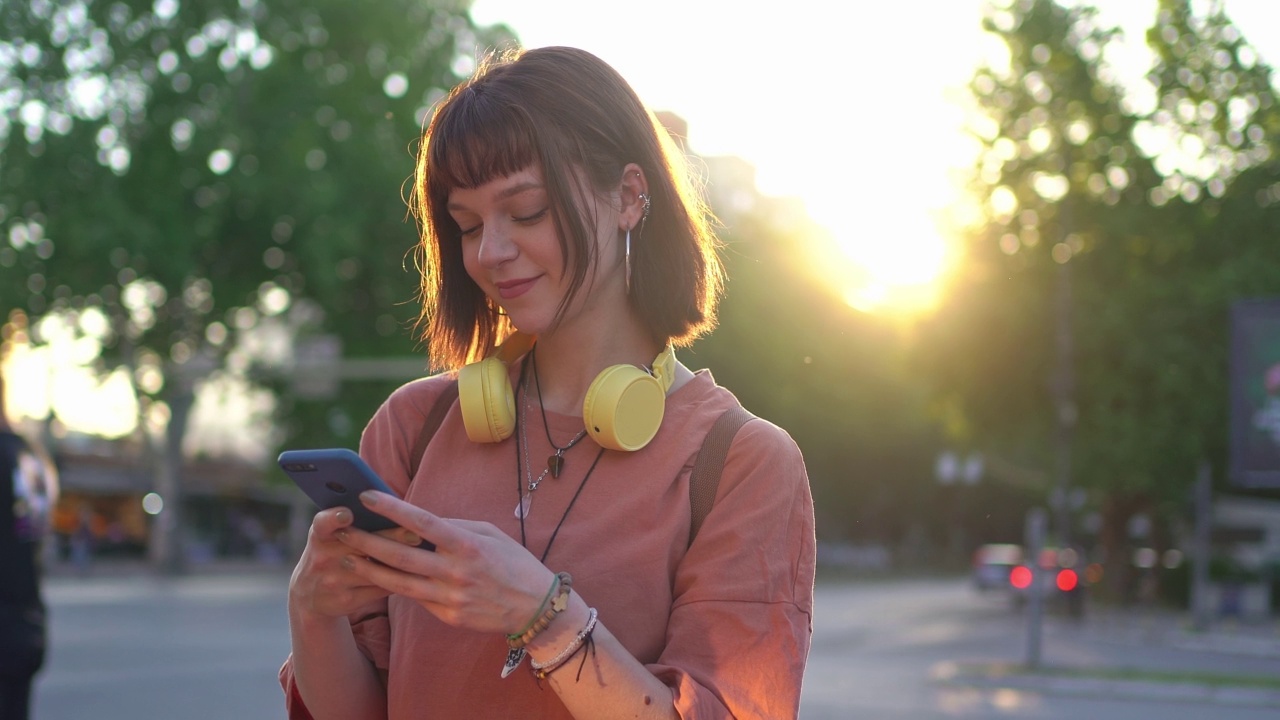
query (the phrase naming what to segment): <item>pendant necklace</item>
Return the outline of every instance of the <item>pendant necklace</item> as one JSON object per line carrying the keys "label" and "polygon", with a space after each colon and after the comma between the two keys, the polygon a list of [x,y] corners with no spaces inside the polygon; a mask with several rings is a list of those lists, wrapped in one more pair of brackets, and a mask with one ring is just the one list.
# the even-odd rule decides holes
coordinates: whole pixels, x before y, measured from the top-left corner
{"label": "pendant necklace", "polygon": [[538,388],[540,409],[548,441],[555,451],[547,458],[547,465],[535,479],[532,474],[527,433],[528,379],[527,373],[522,380],[521,415],[519,421],[519,439],[524,455],[524,466],[527,483],[526,491],[522,491],[514,513],[515,517],[522,520],[528,516],[534,493],[549,472],[553,478],[558,478],[564,467],[564,454],[586,436],[585,427],[574,436],[568,444],[562,447],[555,444],[552,440],[546,422],[545,408],[542,403],[536,364],[536,350],[530,353],[532,357],[533,375]]}
{"label": "pendant necklace", "polygon": [[[554,529],[539,559],[544,565],[555,540],[569,513],[605,452],[606,448],[601,447],[595,458],[583,478]],[[527,654],[527,648],[509,648],[501,672],[501,677],[506,678],[518,668]],[[520,521],[521,541],[522,546],[528,548],[527,542],[524,516],[517,512],[516,514]],[[519,449],[517,449],[517,491],[523,496]]]}
{"label": "pendant necklace", "polygon": [[[519,430],[519,439],[523,441],[524,463],[522,468],[521,457],[521,443],[517,443],[516,452],[517,470],[516,475],[518,495],[520,499],[517,505],[515,515],[520,520],[520,540],[523,547],[528,547],[525,523],[533,492],[552,467],[550,460],[536,481],[532,480],[529,465],[526,427],[527,409],[527,377],[522,366],[521,384],[524,397],[522,403],[522,413],[517,423]],[[544,565],[556,537],[588,481],[605,452],[606,448],[600,447],[599,451],[584,476],[549,538],[539,559]],[[509,648],[501,673],[502,678],[507,677],[517,669],[527,654],[527,649],[523,648]],[[552,444],[557,449],[553,457],[560,458],[562,470],[563,452],[578,442],[585,433],[585,429],[562,449]],[[525,492],[525,481],[529,478],[529,492]]]}
{"label": "pendant necklace", "polygon": [[548,457],[547,466],[553,478],[558,478],[564,466],[564,453],[578,443],[586,434],[585,427],[576,434],[565,447],[557,446],[551,436],[546,416],[540,385],[540,379],[537,367],[536,354],[536,347],[531,351],[533,372],[535,388],[538,393],[540,412],[547,441],[554,449],[554,453]]}

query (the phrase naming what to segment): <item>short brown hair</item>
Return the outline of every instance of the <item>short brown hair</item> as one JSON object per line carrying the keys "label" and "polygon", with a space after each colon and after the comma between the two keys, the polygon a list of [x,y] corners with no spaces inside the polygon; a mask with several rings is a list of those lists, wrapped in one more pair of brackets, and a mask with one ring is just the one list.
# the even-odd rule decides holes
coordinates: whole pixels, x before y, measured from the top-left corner
{"label": "short brown hair", "polygon": [[683,153],[616,70],[588,52],[566,46],[491,54],[471,78],[455,87],[435,111],[421,141],[410,202],[422,235],[418,250],[422,307],[418,325],[434,368],[451,369],[486,356],[512,329],[506,316],[467,275],[462,260],[460,229],[445,207],[452,189],[469,189],[529,167],[541,168],[566,263],[572,258],[570,290],[556,317],[580,290],[594,257],[592,227],[575,201],[578,171],[598,193],[617,186],[626,163],[636,163],[645,171],[652,210],[643,227],[643,238],[633,238],[630,300],[653,339],[683,346],[712,329],[725,277],[711,215],[690,177]]}

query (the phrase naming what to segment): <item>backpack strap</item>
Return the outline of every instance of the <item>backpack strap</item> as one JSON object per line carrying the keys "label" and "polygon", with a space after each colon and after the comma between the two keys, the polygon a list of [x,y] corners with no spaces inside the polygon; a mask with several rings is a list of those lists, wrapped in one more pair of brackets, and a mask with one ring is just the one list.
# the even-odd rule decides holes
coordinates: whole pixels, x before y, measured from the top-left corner
{"label": "backpack strap", "polygon": [[455,381],[448,384],[436,399],[432,406],[425,416],[423,423],[410,455],[408,477],[411,483],[416,474],[426,449],[430,441],[439,428],[450,407],[458,396],[458,383]]}
{"label": "backpack strap", "polygon": [[738,403],[732,408],[726,411],[718,418],[706,436],[695,460],[690,479],[691,524],[689,542],[691,546],[700,528],[713,506],[725,461],[735,435],[742,425],[755,417]]}

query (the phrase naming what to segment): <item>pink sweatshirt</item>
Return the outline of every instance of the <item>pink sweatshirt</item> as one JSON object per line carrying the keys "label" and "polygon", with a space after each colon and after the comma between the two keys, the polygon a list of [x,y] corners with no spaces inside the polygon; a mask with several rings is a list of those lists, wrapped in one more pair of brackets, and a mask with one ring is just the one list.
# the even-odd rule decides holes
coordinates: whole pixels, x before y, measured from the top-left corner
{"label": "pink sweatshirt", "polygon": [[[717,718],[796,718],[803,672],[810,644],[815,548],[812,499],[801,453],[787,433],[764,420],[749,421],[737,434],[725,464],[715,503],[692,546],[687,545],[690,522],[689,480],[692,464],[711,425],[736,400],[704,370],[668,397],[663,424],[651,444],[636,452],[605,452],[565,520],[545,561],[550,570],[571,572],[574,591],[599,612],[599,619],[641,663],[674,690],[677,711],[686,720]],[[388,669],[389,718],[571,718],[553,690],[537,684],[526,665],[505,680],[499,677],[507,649],[504,637],[448,627],[411,600],[393,596],[373,610],[385,611],[352,626],[360,647],[376,666]],[[456,401],[430,444],[414,479],[407,478],[408,457],[425,415],[451,374],[410,382],[393,393],[371,420],[362,437],[360,454],[396,491],[439,516],[488,521],[518,540],[521,528],[513,512],[518,500],[515,436],[494,445],[468,441]],[[588,436],[567,452],[560,478],[546,477],[537,490],[525,525],[529,550],[539,557],[599,449]],[[535,478],[551,451],[536,406],[529,409],[529,444]],[[581,417],[546,413],[551,435],[562,445],[583,427]],[[280,671],[291,719],[308,717],[296,692],[289,660]]]}

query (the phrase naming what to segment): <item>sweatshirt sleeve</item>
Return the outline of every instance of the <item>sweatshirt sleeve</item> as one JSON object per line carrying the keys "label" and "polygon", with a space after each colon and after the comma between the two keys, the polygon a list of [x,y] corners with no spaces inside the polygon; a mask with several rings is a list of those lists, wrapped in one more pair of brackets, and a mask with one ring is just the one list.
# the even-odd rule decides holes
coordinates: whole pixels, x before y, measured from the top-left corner
{"label": "sweatshirt sleeve", "polygon": [[676,573],[675,596],[665,650],[650,670],[674,690],[677,711],[684,720],[719,718],[797,718],[803,672],[811,641],[816,546],[812,498],[803,459],[793,440],[781,429],[758,418],[744,425],[736,436],[727,457],[714,505]]}
{"label": "sweatshirt sleeve", "polygon": [[[374,666],[384,670],[388,669],[390,649],[390,630],[387,612],[387,603],[384,599],[367,606],[360,611],[349,616],[352,626],[352,631],[359,649]],[[304,704],[298,690],[291,655],[286,658],[278,675],[285,697],[286,717],[290,720],[314,720]]]}
{"label": "sweatshirt sleeve", "polygon": [[[366,426],[361,437],[359,453],[369,466],[399,495],[404,496],[409,486],[409,458],[427,412],[452,377],[435,376],[414,381],[400,387],[379,408]],[[385,670],[389,667],[391,637],[387,599],[383,598],[348,616],[357,646],[374,667]],[[287,717],[291,720],[313,720],[298,694],[291,656],[285,660],[278,676],[286,697]]]}

